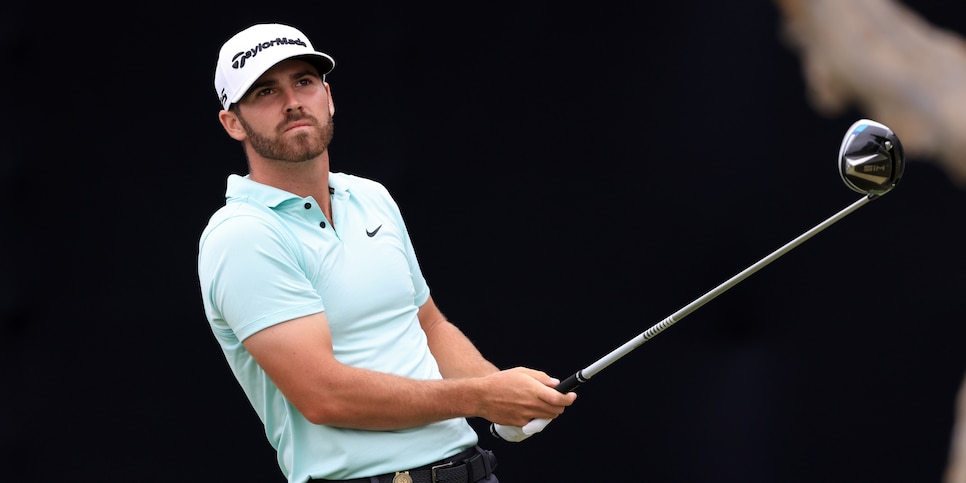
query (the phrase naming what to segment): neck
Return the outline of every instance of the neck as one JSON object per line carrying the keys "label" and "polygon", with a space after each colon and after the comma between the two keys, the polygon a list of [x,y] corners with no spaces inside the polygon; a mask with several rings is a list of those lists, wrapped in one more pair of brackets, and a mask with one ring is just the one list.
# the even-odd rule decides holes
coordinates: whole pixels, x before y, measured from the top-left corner
{"label": "neck", "polygon": [[288,191],[301,196],[315,196],[317,191],[323,191],[328,195],[328,177],[329,169],[328,150],[316,158],[302,162],[294,162],[271,160],[249,156],[250,176],[254,181]]}
{"label": "neck", "polygon": [[250,158],[250,178],[254,181],[280,189],[302,197],[313,197],[326,215],[331,221],[329,186],[329,169],[328,150],[315,159],[299,163]]}

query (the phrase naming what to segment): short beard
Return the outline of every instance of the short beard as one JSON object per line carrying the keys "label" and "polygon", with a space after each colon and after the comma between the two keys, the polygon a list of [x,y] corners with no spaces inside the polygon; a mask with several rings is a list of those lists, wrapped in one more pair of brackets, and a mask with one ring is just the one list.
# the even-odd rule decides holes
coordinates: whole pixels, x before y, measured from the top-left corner
{"label": "short beard", "polygon": [[257,133],[242,117],[240,113],[236,113],[245,132],[250,145],[255,152],[263,158],[295,163],[300,163],[316,158],[326,151],[334,133],[334,126],[332,118],[328,116],[327,122],[320,127],[316,119],[308,115],[291,114],[286,117],[283,125],[300,120],[308,120],[312,122],[313,131],[299,133],[289,142],[283,141],[277,136],[267,136]]}

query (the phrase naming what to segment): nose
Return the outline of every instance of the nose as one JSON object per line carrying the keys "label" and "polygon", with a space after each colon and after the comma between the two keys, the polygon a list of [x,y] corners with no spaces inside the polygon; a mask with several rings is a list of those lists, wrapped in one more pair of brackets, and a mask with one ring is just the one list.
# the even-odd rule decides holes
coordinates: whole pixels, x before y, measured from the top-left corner
{"label": "nose", "polygon": [[285,102],[285,111],[288,113],[298,110],[302,110],[302,104],[299,98],[293,90],[288,90],[286,95]]}

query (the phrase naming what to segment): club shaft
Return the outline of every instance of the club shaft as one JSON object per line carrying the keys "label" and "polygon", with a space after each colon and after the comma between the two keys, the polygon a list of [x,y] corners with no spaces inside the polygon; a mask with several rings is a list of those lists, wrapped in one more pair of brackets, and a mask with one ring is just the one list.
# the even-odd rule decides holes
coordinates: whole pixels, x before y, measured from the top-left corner
{"label": "club shaft", "polygon": [[569,392],[615,362],[699,308],[736,285],[745,279],[828,227],[877,197],[873,195],[867,195],[842,210],[799,236],[747,268],[688,304],[661,321],[583,369],[574,374],[557,385],[556,389],[561,392]]}

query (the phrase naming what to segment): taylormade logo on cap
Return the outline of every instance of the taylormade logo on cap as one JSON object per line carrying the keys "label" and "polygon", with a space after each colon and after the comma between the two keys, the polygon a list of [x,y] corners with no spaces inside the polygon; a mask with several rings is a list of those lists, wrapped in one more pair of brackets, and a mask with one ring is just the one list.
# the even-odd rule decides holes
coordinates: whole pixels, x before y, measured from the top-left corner
{"label": "taylormade logo on cap", "polygon": [[250,27],[236,34],[223,45],[220,51],[216,67],[214,82],[219,101],[224,109],[239,101],[258,78],[276,64],[284,60],[297,57],[314,65],[323,77],[333,69],[334,61],[329,55],[316,51],[303,33],[292,27],[280,24],[259,24]]}
{"label": "taylormade logo on cap", "polygon": [[299,39],[292,40],[285,38],[277,38],[277,39],[262,43],[247,51],[237,53],[232,59],[232,68],[237,69],[243,68],[245,65],[245,60],[256,55],[261,51],[269,48],[277,44],[294,44],[299,46],[306,47],[306,43]]}

